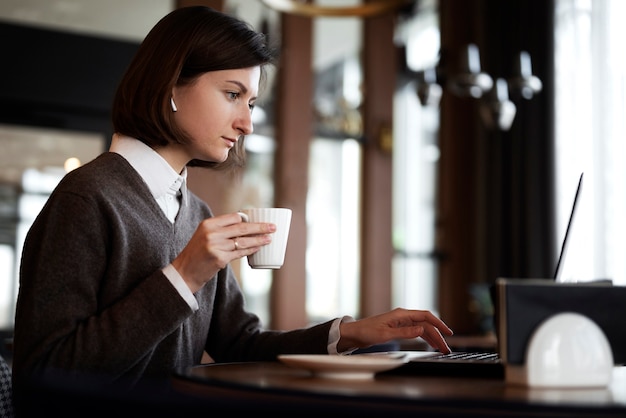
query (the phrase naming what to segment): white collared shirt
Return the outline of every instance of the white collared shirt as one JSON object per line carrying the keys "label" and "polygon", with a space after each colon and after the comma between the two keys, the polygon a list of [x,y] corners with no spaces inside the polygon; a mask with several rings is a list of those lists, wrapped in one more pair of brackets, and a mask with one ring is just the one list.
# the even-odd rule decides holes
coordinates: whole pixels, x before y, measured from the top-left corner
{"label": "white collared shirt", "polygon": [[124,157],[140,175],[149,188],[153,196],[168,218],[173,224],[181,205],[187,205],[187,189],[186,185],[187,171],[186,166],[180,174],[175,171],[164,158],[151,148],[139,140],[127,136],[113,135],[110,151],[117,153]]}

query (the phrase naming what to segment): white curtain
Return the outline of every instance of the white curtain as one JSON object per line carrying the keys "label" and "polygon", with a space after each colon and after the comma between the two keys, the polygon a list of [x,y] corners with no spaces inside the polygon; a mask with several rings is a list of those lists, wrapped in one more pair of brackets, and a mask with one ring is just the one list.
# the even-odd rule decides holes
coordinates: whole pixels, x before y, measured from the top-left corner
{"label": "white curtain", "polygon": [[585,173],[580,207],[574,222],[572,239],[564,266],[564,279],[570,281],[586,281],[607,278],[617,284],[626,285],[626,144],[625,107],[626,53],[624,49],[626,2],[622,0],[556,0],[555,26],[556,116],[557,218],[560,222],[557,237],[562,240],[580,171]]}

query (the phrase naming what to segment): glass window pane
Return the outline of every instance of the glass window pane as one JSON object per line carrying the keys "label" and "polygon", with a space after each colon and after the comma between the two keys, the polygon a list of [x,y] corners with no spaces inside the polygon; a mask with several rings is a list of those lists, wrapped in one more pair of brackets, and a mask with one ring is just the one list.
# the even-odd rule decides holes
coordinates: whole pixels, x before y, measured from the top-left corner
{"label": "glass window pane", "polygon": [[308,241],[306,258],[307,262],[307,313],[311,322],[344,315],[356,316],[358,309],[359,279],[359,196],[361,153],[361,146],[357,141],[350,139],[343,140],[316,138],[313,142],[311,148],[309,183],[309,191],[307,201],[307,227]]}
{"label": "glass window pane", "polygon": [[440,154],[437,146],[438,118],[439,112],[437,107],[421,106],[415,94],[415,86],[411,83],[397,92],[395,100],[394,132],[393,177],[393,242],[395,251],[393,275],[393,305],[411,308],[428,309],[436,312],[436,283],[435,232],[435,195],[437,162]]}
{"label": "glass window pane", "polygon": [[16,126],[0,125],[0,199],[0,228],[2,240],[2,270],[0,270],[0,287],[2,294],[0,301],[0,329],[9,329],[13,327],[13,319],[18,286],[19,263],[24,239],[32,223],[45,203],[49,195],[68,170],[91,160],[104,151],[106,141],[102,134],[67,131]]}
{"label": "glass window pane", "polygon": [[626,11],[626,3],[620,0],[557,0],[555,13],[556,147],[556,159],[558,240],[563,237],[579,174],[584,171],[585,178],[579,209],[572,231],[572,239],[564,265],[563,278],[569,281],[586,281],[605,278],[612,279],[615,284],[626,284],[626,262],[623,256],[626,245],[625,223],[623,215],[626,211],[626,165],[622,163],[625,152],[626,123],[623,116],[626,110],[626,60],[622,45],[626,30],[622,21]]}
{"label": "glass window pane", "polygon": [[[401,78],[394,100],[394,116],[393,127],[394,137],[393,160],[393,242],[395,253],[393,262],[392,305],[410,308],[427,309],[437,313],[437,261],[435,253],[436,196],[437,180],[439,113],[438,100],[421,103],[417,93],[416,76],[412,74]],[[436,0],[422,1],[416,14],[397,29],[397,38],[406,45],[407,65],[414,72],[434,69],[438,61],[439,40],[438,5]]]}

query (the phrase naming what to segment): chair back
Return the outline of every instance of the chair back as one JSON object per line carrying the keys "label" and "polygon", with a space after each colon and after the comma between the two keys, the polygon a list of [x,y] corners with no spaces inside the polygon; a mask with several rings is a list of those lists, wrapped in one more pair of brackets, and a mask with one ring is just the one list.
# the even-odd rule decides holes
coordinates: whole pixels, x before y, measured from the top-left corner
{"label": "chair back", "polygon": [[14,411],[12,387],[12,374],[11,369],[5,359],[0,355],[0,418],[14,418]]}

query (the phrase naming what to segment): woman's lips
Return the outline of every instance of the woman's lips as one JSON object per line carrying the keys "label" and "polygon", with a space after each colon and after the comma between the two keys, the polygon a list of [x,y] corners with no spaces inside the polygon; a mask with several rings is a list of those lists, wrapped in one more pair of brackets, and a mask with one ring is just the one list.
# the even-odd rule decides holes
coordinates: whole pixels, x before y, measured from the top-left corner
{"label": "woman's lips", "polygon": [[234,138],[223,137],[223,138],[231,148],[232,147],[237,143],[237,138],[232,139]]}

